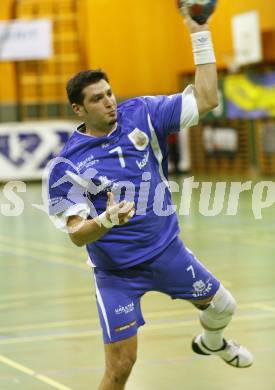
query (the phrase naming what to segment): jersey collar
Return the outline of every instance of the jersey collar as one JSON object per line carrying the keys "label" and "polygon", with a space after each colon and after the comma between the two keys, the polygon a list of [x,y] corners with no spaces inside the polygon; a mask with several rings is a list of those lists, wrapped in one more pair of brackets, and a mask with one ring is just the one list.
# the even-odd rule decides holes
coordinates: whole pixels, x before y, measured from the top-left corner
{"label": "jersey collar", "polygon": [[85,123],[82,123],[77,127],[76,132],[82,135],[90,138],[99,139],[107,138],[114,134],[117,130],[118,129],[118,125],[116,122],[116,125],[114,129],[107,135],[106,136],[98,137],[88,134],[87,134],[83,131],[85,128]]}

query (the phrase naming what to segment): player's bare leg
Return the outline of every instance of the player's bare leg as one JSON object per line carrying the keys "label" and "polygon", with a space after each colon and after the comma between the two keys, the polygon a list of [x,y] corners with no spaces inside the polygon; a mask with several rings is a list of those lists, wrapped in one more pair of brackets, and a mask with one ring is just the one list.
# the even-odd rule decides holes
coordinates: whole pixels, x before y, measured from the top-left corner
{"label": "player's bare leg", "polygon": [[123,390],[136,360],[137,352],[137,337],[136,335],[117,342],[105,344],[105,371],[104,376],[98,390]]}
{"label": "player's bare leg", "polygon": [[200,311],[200,321],[203,328],[203,333],[194,338],[192,345],[193,352],[203,355],[209,355],[213,354],[222,358],[225,362],[234,367],[243,368],[251,366],[253,363],[253,357],[249,351],[244,347],[235,343],[231,340],[226,341],[223,337],[223,332],[231,320],[236,308],[236,303],[232,295],[221,285],[219,289],[215,295],[204,300],[198,301],[191,301]]}

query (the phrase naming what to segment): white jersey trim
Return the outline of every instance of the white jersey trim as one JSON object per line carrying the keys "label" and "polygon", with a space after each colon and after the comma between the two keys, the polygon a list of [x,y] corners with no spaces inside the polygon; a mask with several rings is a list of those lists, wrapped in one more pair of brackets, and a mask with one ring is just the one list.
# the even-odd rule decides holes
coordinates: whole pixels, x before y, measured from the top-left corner
{"label": "white jersey trim", "polygon": [[188,85],[182,93],[182,106],[180,122],[180,127],[181,129],[186,128],[197,125],[199,121],[199,115],[197,103],[194,93],[194,89],[193,85]]}
{"label": "white jersey trim", "polygon": [[103,316],[107,331],[110,341],[111,339],[111,337],[109,324],[105,307],[99,290],[97,284],[96,280],[96,276],[94,275],[95,284],[96,294],[98,302],[99,305]]}
{"label": "white jersey trim", "polygon": [[57,228],[63,231],[68,232],[67,223],[67,221],[70,216],[77,215],[81,217],[82,219],[86,219],[89,215],[90,209],[88,205],[84,203],[81,203],[73,205],[63,212],[53,216],[52,217],[54,224]]}
{"label": "white jersey trim", "polygon": [[149,114],[148,114],[147,118],[149,127],[151,134],[151,144],[153,152],[158,162],[159,166],[159,173],[162,180],[169,189],[169,184],[164,174],[162,167],[162,163],[163,157],[160,146],[159,145],[158,139]]}

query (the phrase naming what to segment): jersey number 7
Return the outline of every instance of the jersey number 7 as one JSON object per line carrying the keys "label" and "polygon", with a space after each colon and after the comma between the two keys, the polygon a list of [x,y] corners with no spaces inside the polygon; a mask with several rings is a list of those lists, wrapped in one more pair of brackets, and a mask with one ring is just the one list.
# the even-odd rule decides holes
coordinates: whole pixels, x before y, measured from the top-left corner
{"label": "jersey number 7", "polygon": [[125,160],[123,156],[122,148],[119,146],[109,151],[110,154],[117,153],[118,155],[119,160],[122,168],[125,168],[126,167]]}

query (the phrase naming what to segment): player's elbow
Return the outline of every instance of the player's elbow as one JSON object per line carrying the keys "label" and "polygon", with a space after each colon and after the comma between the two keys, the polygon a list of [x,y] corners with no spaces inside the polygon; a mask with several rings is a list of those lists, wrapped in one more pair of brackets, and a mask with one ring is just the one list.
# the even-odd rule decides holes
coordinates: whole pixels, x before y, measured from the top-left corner
{"label": "player's elbow", "polygon": [[83,246],[87,243],[85,234],[83,234],[83,224],[84,220],[78,216],[70,216],[67,221],[67,226],[69,235],[72,242],[72,243],[78,247],[82,247]]}
{"label": "player's elbow", "polygon": [[212,110],[216,108],[219,104],[219,102],[218,93],[217,93],[213,95],[209,101],[210,110]]}
{"label": "player's elbow", "polygon": [[70,238],[72,242],[72,243],[78,247],[82,247],[87,243],[80,237],[78,236],[80,235],[73,233],[70,234]]}
{"label": "player's elbow", "polygon": [[218,90],[216,89],[217,88],[208,90],[208,89],[201,88],[199,89],[195,89],[195,95],[197,103],[199,115],[204,114],[212,110],[218,106],[219,102],[218,94]]}
{"label": "player's elbow", "polygon": [[207,102],[207,105],[206,110],[209,111],[213,110],[214,109],[218,106],[219,102],[218,103],[218,98],[214,99],[216,98],[213,98]]}
{"label": "player's elbow", "polygon": [[213,95],[215,96],[210,96],[206,98],[198,100],[198,108],[199,114],[204,114],[216,108],[219,105],[218,96]]}

